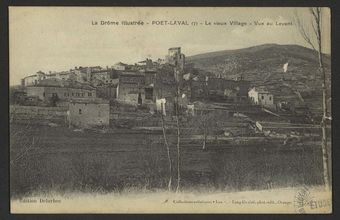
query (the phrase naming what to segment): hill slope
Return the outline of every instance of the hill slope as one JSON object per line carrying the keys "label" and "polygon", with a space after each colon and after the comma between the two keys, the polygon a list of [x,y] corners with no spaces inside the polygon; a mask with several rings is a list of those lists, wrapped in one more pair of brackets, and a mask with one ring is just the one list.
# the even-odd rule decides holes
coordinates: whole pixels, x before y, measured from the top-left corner
{"label": "hill slope", "polygon": [[[195,67],[218,76],[231,79],[241,76],[246,80],[249,80],[255,86],[263,85],[276,96],[276,101],[282,101],[303,102],[308,103],[312,107],[320,109],[321,105],[322,89],[321,91],[322,78],[318,70],[318,61],[317,54],[311,49],[296,45],[267,44],[236,50],[226,50],[214,52],[195,55],[187,58],[187,63],[194,63]],[[324,55],[325,66],[328,73],[330,73],[330,56]],[[283,65],[288,62],[288,70],[285,74],[283,71]]]}

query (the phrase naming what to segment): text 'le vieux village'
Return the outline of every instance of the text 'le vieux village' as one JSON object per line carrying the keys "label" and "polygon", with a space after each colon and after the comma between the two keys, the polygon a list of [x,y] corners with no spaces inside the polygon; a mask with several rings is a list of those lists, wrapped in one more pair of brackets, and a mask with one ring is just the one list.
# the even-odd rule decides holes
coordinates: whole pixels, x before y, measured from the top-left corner
{"label": "text 'le vieux village'", "polygon": [[253,21],[248,22],[235,20],[225,21],[198,21],[176,20],[154,20],[150,22],[142,21],[143,20],[133,21],[120,21],[106,20],[94,21],[94,20],[90,23],[95,26],[97,25],[100,26],[120,26],[118,25],[127,26],[141,26],[145,25],[162,26],[243,26],[279,26],[292,26],[293,22],[292,21],[286,22],[280,22],[276,21],[276,22]]}

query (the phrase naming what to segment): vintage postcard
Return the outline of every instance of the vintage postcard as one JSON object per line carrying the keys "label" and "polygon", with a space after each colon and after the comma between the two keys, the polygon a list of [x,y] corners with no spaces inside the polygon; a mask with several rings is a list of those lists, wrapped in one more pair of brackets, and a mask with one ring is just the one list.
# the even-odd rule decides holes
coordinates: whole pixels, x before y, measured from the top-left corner
{"label": "vintage postcard", "polygon": [[330,8],[199,7],[9,7],[10,81],[10,177],[11,213],[332,213],[331,138],[331,67]]}

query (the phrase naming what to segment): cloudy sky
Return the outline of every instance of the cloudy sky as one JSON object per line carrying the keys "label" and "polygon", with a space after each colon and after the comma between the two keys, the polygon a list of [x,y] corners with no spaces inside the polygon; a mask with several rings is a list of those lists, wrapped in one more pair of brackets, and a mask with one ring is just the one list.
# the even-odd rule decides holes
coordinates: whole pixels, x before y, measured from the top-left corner
{"label": "cloudy sky", "polygon": [[[187,56],[220,50],[235,49],[269,43],[286,44],[296,44],[307,46],[299,34],[294,22],[294,13],[301,15],[308,24],[309,14],[307,8],[146,8],[113,8],[105,7],[101,8],[85,7],[10,7],[9,11],[10,41],[10,85],[20,84],[20,79],[41,70],[46,72],[68,70],[77,66],[90,66],[99,65],[104,67],[110,66],[119,61],[132,64],[148,57],[154,59],[165,56],[168,48],[181,46],[183,53]],[[101,21],[142,21],[146,24],[142,26],[104,25],[93,25],[96,21],[100,24]],[[323,18],[326,36],[324,45],[326,53],[330,53],[329,26],[329,16]],[[152,25],[152,21],[183,21],[187,21],[188,26],[172,25]],[[229,21],[247,22],[247,26],[230,25]],[[211,23],[218,22],[225,22],[229,25],[204,25],[206,21]],[[269,23],[274,25],[255,26],[254,21]],[[277,26],[275,22],[282,23],[293,22],[293,25]],[[200,25],[190,25],[197,21]]]}

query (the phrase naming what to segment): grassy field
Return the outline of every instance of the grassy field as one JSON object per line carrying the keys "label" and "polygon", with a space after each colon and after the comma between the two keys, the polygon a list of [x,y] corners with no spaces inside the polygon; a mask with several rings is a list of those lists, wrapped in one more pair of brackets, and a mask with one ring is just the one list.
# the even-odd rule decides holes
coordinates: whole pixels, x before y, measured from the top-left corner
{"label": "grassy field", "polygon": [[[161,133],[153,133],[141,131],[118,129],[110,133],[102,133],[91,131],[76,131],[64,127],[32,126],[17,125],[13,124],[11,128],[11,167],[10,174],[11,194],[13,198],[25,196],[35,192],[47,192],[52,191],[61,192],[120,192],[131,188],[153,190],[166,189],[169,173],[165,147]],[[207,150],[202,150],[202,140],[192,140],[186,136],[181,142],[181,185],[182,189],[210,190],[248,190],[267,189],[283,187],[292,187],[302,185],[317,185],[322,184],[322,167],[321,148],[319,143],[311,141],[304,141],[303,143],[283,145],[283,141],[276,139],[267,139],[261,142],[253,142],[235,143],[228,140],[210,140],[207,144]],[[177,163],[176,154],[175,137],[171,135],[170,140],[173,165],[175,172]],[[173,176],[175,183],[176,177],[176,171]]]}

